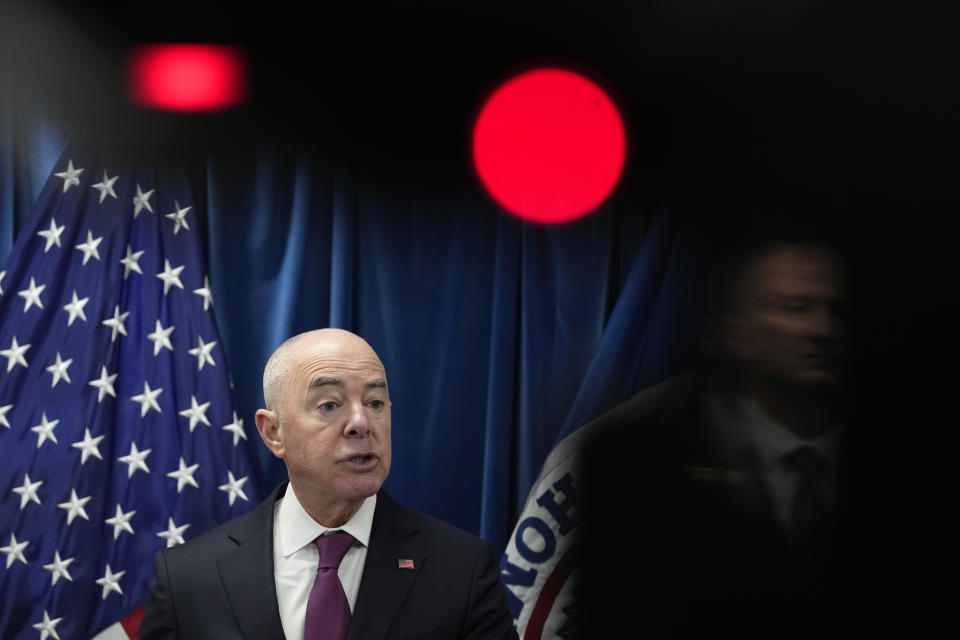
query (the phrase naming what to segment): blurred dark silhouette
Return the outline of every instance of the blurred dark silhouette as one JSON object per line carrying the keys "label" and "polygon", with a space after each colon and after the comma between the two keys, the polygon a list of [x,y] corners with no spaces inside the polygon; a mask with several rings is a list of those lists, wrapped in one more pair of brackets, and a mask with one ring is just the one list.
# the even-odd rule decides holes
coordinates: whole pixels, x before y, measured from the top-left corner
{"label": "blurred dark silhouette", "polygon": [[[902,415],[902,399],[877,397],[871,383],[877,379],[873,346],[856,337],[858,326],[870,326],[881,308],[849,286],[878,265],[852,264],[837,220],[820,226],[809,219],[772,217],[751,227],[726,219],[732,233],[721,234],[714,227],[702,235],[716,257],[703,283],[702,370],[667,381],[613,411],[583,451],[580,584],[582,637],[613,637],[628,631],[655,638],[734,637],[738,638],[863,637],[874,631],[894,632],[895,637],[939,637],[948,606],[940,569],[954,547],[945,536],[944,506],[930,503],[941,468],[935,458],[924,458],[929,431],[885,422],[885,414]],[[890,351],[888,362],[895,366],[902,358]]]}

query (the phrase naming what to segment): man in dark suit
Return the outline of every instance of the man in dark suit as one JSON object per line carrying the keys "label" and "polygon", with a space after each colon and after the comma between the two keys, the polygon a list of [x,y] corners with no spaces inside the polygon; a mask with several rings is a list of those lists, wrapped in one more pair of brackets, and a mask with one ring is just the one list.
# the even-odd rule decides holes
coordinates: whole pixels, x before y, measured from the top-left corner
{"label": "man in dark suit", "polygon": [[[851,314],[847,286],[850,270],[834,248],[785,236],[761,241],[726,262],[704,331],[711,356],[704,372],[668,380],[644,395],[645,405],[615,410],[583,449],[580,570],[585,637],[612,637],[628,627],[655,638],[748,638],[954,637],[941,629],[955,627],[955,581],[948,590],[942,583],[957,546],[947,535],[944,506],[935,502],[946,454],[931,456],[922,398],[878,394],[877,378],[903,376],[901,370],[865,365],[864,319],[874,321],[878,308],[855,295]],[[609,514],[629,513],[634,521],[624,529]]]}
{"label": "man in dark suit", "polygon": [[[609,427],[584,450],[584,577],[591,621],[586,628],[608,631],[623,624],[622,611],[658,637],[789,637],[840,632],[834,621],[845,600],[836,596],[842,578],[835,556],[836,479],[844,417],[841,392],[845,330],[841,308],[845,297],[843,272],[835,253],[820,245],[786,241],[763,244],[729,266],[703,334],[714,357],[712,371],[676,382],[636,419]],[[638,553],[614,564],[603,559],[604,522],[613,507],[609,488],[627,485],[639,520],[630,537]],[[634,461],[628,468],[610,463],[611,451],[630,451]],[[608,587],[615,575],[630,575],[632,590]]]}
{"label": "man in dark suit", "polygon": [[[143,640],[163,638],[350,639],[427,638],[516,638],[492,547],[478,538],[396,503],[380,488],[391,468],[390,403],[383,365],[371,347],[359,337],[343,330],[325,329],[294,336],[278,348],[263,371],[266,408],[256,412],[256,426],[266,446],[286,464],[290,479],[253,511],[177,547],[162,550],[156,555],[154,577],[139,636]],[[324,545],[336,537],[347,541],[331,567],[335,583],[325,582]],[[342,631],[329,635],[338,624],[328,599],[332,597],[343,604]]]}

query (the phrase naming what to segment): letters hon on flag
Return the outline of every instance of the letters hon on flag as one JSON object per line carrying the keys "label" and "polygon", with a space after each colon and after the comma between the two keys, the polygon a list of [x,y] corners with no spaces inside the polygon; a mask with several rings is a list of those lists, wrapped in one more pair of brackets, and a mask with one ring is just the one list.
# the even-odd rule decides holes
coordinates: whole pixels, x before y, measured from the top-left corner
{"label": "letters hon on flag", "polygon": [[146,598],[157,549],[177,544],[251,508],[261,497],[250,445],[232,403],[224,354],[214,321],[212,298],[199,238],[196,212],[185,171],[109,155],[74,141],[54,169],[0,276],[0,597],[0,638],[92,638],[137,610]]}

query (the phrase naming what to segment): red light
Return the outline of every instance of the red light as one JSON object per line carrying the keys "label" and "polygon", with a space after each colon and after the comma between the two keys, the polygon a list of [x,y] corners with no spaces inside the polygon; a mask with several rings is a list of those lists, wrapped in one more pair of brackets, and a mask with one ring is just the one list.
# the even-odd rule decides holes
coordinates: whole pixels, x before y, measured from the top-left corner
{"label": "red light", "polygon": [[135,102],[148,106],[165,110],[191,112],[217,111],[245,100],[247,95],[246,63],[242,51],[234,47],[203,44],[152,44],[138,47],[132,51],[128,59],[128,77],[130,98]]}
{"label": "red light", "polygon": [[609,195],[620,176],[625,159],[625,137],[623,123],[617,110],[607,95],[591,81],[575,73],[561,69],[545,68],[522,73],[501,85],[485,103],[475,125],[473,137],[473,158],[479,177],[494,199],[512,214],[535,222],[556,223],[575,219],[593,210]]}

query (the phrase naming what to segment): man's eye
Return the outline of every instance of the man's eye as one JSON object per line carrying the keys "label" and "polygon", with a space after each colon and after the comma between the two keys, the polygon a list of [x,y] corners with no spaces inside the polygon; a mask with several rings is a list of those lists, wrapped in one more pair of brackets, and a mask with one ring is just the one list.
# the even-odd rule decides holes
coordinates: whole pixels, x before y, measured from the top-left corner
{"label": "man's eye", "polygon": [[804,313],[810,308],[806,303],[795,301],[785,301],[779,305],[780,310],[789,313]]}
{"label": "man's eye", "polygon": [[337,403],[333,401],[329,401],[320,404],[321,409],[325,411],[332,411],[337,408]]}
{"label": "man's eye", "polygon": [[801,299],[783,298],[773,298],[765,301],[764,303],[767,308],[773,311],[777,312],[794,314],[806,312],[810,306],[807,301]]}
{"label": "man's eye", "polygon": [[384,406],[384,402],[381,400],[372,400],[369,404],[370,407],[374,409],[380,409]]}

